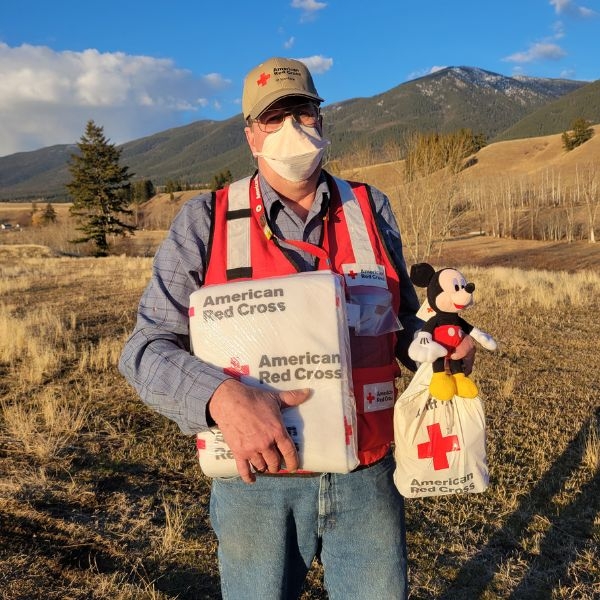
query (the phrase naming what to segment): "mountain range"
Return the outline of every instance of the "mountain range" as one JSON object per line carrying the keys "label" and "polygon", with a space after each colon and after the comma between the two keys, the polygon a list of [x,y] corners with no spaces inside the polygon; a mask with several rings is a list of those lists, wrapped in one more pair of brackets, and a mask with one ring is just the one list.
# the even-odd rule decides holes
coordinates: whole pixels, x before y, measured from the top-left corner
{"label": "mountain range", "polygon": [[[577,80],[525,77],[509,77],[474,67],[449,67],[402,84],[384,93],[367,98],[357,98],[322,106],[325,134],[332,142],[328,160],[335,160],[366,147],[376,156],[389,143],[401,144],[407,134],[414,131],[447,133],[465,128],[484,135],[489,142],[553,134],[568,130],[574,119],[582,117],[593,123],[600,123],[600,80],[591,83]],[[129,167],[135,179],[150,179],[157,186],[171,180],[194,185],[210,182],[214,175],[229,169],[235,178],[250,174],[254,168],[254,161],[246,145],[242,119],[240,115],[223,121],[201,120],[122,144],[121,162]],[[51,201],[67,200],[64,184],[69,181],[68,161],[77,148],[75,144],[59,145],[0,157],[0,201],[25,201],[36,199]]]}

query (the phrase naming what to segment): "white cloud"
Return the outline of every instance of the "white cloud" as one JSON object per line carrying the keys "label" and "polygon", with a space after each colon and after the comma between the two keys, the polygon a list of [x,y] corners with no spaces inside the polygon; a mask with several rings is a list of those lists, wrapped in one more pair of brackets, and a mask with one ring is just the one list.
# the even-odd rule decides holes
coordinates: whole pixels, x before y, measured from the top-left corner
{"label": "white cloud", "polygon": [[304,63],[313,75],[316,74],[322,74],[328,71],[333,65],[333,59],[324,57],[320,55],[309,57],[303,58],[299,58],[295,59]]}
{"label": "white cloud", "polygon": [[545,42],[537,42],[539,43],[532,44],[528,50],[523,52],[518,52],[504,58],[503,60],[510,62],[525,63],[534,62],[540,60],[558,60],[566,56],[566,52],[561,47],[556,44]]}
{"label": "white cloud", "polygon": [[561,71],[559,77],[562,78],[569,79],[573,79],[576,75],[576,73],[574,69],[566,69]]}
{"label": "white cloud", "polygon": [[552,37],[553,37],[553,39],[557,40],[561,39],[565,37],[564,25],[562,21],[558,21],[554,23],[553,27],[554,33]]}
{"label": "white cloud", "polygon": [[586,7],[578,5],[577,3],[572,0],[550,0],[550,4],[554,7],[556,14],[566,14],[583,18],[590,18],[597,15],[596,11]]}
{"label": "white cloud", "polygon": [[293,46],[295,42],[295,38],[293,36],[284,42],[284,48],[289,49]]}
{"label": "white cloud", "polygon": [[316,17],[316,13],[321,10],[327,7],[327,3],[323,2],[319,2],[315,0],[292,0],[291,4],[292,8],[300,9],[302,12],[301,18],[301,22],[311,21]]}
{"label": "white cloud", "polygon": [[292,0],[291,6],[308,12],[314,12],[323,9],[328,5],[324,2],[319,2],[315,0]]}
{"label": "white cloud", "polygon": [[57,52],[47,47],[27,45],[13,47],[0,43],[0,156],[60,143],[72,143],[80,138],[89,119],[104,127],[105,134],[116,144],[181,124],[181,113],[197,112],[205,106],[218,100],[219,93],[229,87],[231,82],[214,72],[200,78],[185,70],[176,68],[171,60],[117,53],[101,53],[94,49],[77,52]]}

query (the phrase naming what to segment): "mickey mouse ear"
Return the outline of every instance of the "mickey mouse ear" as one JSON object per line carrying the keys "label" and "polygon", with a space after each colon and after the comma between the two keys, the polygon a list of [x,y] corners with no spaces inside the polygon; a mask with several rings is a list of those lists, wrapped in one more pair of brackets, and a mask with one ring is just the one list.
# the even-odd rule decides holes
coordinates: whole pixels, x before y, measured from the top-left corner
{"label": "mickey mouse ear", "polygon": [[421,287],[427,287],[429,283],[433,277],[435,273],[435,269],[430,264],[426,263],[418,263],[413,265],[412,266],[410,272],[410,278],[414,285]]}

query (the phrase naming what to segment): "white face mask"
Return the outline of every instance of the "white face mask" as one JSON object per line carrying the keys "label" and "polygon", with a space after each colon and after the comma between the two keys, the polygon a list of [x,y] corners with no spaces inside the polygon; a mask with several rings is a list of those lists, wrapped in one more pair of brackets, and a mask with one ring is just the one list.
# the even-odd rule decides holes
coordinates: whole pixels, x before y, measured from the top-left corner
{"label": "white face mask", "polygon": [[330,144],[329,140],[323,139],[316,128],[302,125],[293,118],[289,117],[284,120],[283,126],[277,131],[268,135],[264,140],[262,152],[255,152],[253,156],[262,157],[277,174],[289,181],[298,182],[309,178],[321,162],[325,149]]}

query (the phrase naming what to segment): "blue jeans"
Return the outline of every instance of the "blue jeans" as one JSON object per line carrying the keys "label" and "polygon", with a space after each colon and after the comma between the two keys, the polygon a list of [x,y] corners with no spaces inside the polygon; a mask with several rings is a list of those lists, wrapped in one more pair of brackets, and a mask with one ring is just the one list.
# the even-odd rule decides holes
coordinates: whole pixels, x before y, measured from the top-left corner
{"label": "blue jeans", "polygon": [[313,559],[318,552],[324,568],[324,581],[330,600],[404,600],[407,596],[407,570],[403,498],[393,484],[394,460],[389,456],[371,467],[347,474],[320,474],[308,476],[258,476],[255,484],[245,484],[238,478],[213,480],[210,511],[212,526],[219,540],[218,554],[223,598],[227,600],[287,600],[298,597]]}

